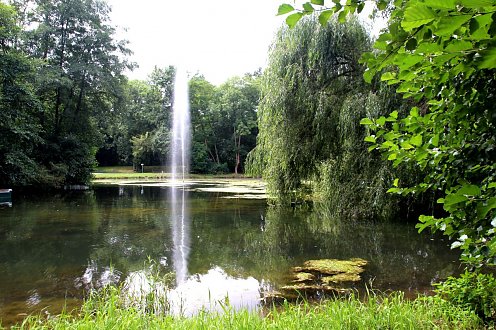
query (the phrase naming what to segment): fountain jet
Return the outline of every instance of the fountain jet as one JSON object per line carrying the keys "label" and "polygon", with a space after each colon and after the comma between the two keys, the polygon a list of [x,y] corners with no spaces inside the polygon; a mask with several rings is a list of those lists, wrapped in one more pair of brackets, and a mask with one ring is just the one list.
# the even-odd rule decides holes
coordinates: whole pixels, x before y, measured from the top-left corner
{"label": "fountain jet", "polygon": [[189,103],[188,80],[186,72],[177,67],[176,68],[174,87],[173,108],[173,113],[171,161],[170,166],[172,174],[171,203],[171,211],[173,242],[173,264],[176,275],[176,284],[178,285],[186,281],[188,274],[188,260],[190,248],[190,236],[189,219],[187,211],[184,181],[189,172],[190,144],[190,118]]}

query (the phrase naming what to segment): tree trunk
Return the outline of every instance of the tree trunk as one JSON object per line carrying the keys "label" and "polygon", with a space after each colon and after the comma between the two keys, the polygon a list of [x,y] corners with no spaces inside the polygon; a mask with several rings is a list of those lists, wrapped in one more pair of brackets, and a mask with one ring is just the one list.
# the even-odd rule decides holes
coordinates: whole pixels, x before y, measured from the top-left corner
{"label": "tree trunk", "polygon": [[241,139],[241,135],[240,135],[237,141],[236,152],[236,159],[235,172],[236,176],[238,174],[238,170],[240,163],[240,149]]}
{"label": "tree trunk", "polygon": [[[60,132],[61,117],[60,110],[61,102],[62,104],[61,98],[62,88],[59,86],[56,93],[55,113],[54,128],[54,136],[58,136]],[[65,22],[61,22],[61,27],[62,27],[60,44],[61,50],[60,58],[59,62],[60,74],[62,76],[64,60],[65,60],[65,39],[66,35]]]}
{"label": "tree trunk", "polygon": [[217,164],[220,165],[220,161],[217,148],[215,143],[214,145],[215,153],[216,159],[215,159]]}

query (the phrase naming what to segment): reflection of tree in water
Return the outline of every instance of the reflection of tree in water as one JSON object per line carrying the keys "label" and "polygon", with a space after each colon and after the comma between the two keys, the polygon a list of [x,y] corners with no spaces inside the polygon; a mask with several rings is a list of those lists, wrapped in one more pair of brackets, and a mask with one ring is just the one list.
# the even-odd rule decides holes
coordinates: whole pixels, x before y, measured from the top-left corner
{"label": "reflection of tree in water", "polygon": [[380,289],[422,290],[430,285],[431,281],[449,276],[457,270],[457,255],[451,251],[438,240],[432,240],[430,236],[418,234],[413,224],[382,222],[358,222],[342,221],[332,218],[316,206],[314,211],[296,211],[278,208],[271,208],[266,212],[265,231],[262,235],[253,234],[245,237],[245,241],[254,257],[252,261],[260,263],[260,268],[267,267],[266,272],[271,273],[282,272],[308,259],[325,258],[347,259],[357,257],[371,261],[364,276],[365,279],[373,279],[373,287]]}

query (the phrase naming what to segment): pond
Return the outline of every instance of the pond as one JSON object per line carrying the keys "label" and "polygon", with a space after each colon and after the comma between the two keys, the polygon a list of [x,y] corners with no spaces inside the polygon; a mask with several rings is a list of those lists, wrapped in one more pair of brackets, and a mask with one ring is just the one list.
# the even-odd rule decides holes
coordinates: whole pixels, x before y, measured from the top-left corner
{"label": "pond", "polygon": [[328,258],[346,259],[362,258],[368,261],[360,286],[368,285],[379,290],[401,290],[410,296],[431,290],[431,283],[458,272],[457,254],[449,250],[447,241],[425,234],[419,235],[413,224],[372,222],[344,222],[329,218],[322,212],[268,207],[265,199],[256,194],[247,199],[229,189],[212,189],[212,185],[197,183],[180,190],[178,204],[184,197],[185,203],[180,218],[173,216],[178,210],[169,199],[173,188],[161,185],[94,186],[91,190],[67,192],[48,196],[15,197],[13,207],[0,209],[0,316],[3,326],[18,321],[30,313],[58,313],[65,306],[69,309],[77,307],[88,290],[109,284],[129,283],[142,289],[151,268],[163,274],[174,272],[177,278],[171,281],[173,288],[167,292],[167,299],[181,301],[170,308],[172,312],[189,315],[201,308],[218,309],[220,305],[211,302],[228,298],[233,307],[257,308],[262,295],[287,283],[289,270],[309,259]]}

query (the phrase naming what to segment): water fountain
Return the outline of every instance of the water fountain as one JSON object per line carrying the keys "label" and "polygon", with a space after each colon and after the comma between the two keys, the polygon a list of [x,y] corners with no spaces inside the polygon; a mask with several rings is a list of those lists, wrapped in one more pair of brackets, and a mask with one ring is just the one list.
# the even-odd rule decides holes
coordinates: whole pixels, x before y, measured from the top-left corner
{"label": "water fountain", "polygon": [[176,285],[183,283],[187,278],[188,274],[188,269],[187,264],[189,255],[190,243],[190,237],[189,218],[187,212],[186,201],[185,180],[189,171],[190,145],[190,120],[188,82],[187,72],[176,66],[176,72],[174,86],[172,139],[171,158],[170,166],[172,174],[172,185],[170,198],[173,240],[173,265],[176,275]]}

